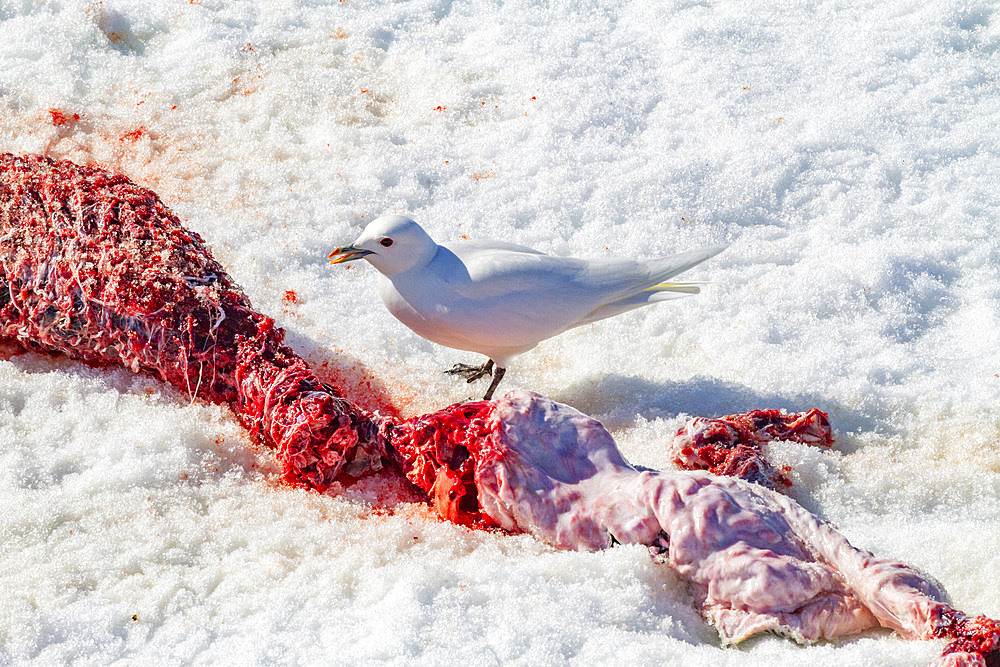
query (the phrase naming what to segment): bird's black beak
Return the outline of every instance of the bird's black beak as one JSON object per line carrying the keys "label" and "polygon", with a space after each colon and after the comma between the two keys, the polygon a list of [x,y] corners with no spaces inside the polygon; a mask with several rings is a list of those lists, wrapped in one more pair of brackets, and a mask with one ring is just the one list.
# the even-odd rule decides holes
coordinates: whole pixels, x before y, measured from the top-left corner
{"label": "bird's black beak", "polygon": [[337,248],[328,255],[331,264],[336,264],[343,263],[359,259],[365,256],[373,253],[373,251],[357,248],[352,245],[348,245]]}

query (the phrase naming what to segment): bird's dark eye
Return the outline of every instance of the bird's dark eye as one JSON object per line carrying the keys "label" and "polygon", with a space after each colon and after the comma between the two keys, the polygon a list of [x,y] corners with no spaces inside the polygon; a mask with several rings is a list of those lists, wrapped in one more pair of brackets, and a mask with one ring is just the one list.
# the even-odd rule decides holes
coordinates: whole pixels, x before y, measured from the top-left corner
{"label": "bird's dark eye", "polygon": [[380,240],[380,244],[384,247],[388,247],[392,246],[393,242],[394,241],[390,238],[384,238]]}

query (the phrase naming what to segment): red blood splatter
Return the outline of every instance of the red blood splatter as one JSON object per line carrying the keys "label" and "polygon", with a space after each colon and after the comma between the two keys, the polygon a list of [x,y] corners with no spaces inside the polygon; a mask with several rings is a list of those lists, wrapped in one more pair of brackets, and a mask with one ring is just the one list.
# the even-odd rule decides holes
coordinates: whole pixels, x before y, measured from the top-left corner
{"label": "red blood splatter", "polygon": [[436,107],[435,106],[434,110],[440,112],[442,112],[446,110],[448,108],[445,106],[440,106],[440,105]]}
{"label": "red blood splatter", "polygon": [[130,132],[123,134],[118,140],[123,141],[136,142],[149,135],[146,126],[141,126]]}
{"label": "red blood splatter", "polygon": [[48,110],[51,117],[53,126],[57,127],[66,126],[71,126],[81,119],[80,114],[76,113],[70,115],[56,108],[53,108]]}
{"label": "red blood splatter", "polygon": [[286,304],[295,304],[298,302],[298,298],[296,292],[292,290],[285,290],[282,301]]}
{"label": "red blood splatter", "polygon": [[729,415],[717,419],[695,418],[679,430],[670,446],[673,462],[682,468],[707,470],[716,474],[740,477],[773,488],[777,485],[790,487],[791,481],[764,458],[762,448],[765,443],[773,439],[787,440],[828,447],[833,443],[833,437],[827,414],[816,408],[805,413],[785,414],[777,410],[755,410],[745,414]]}

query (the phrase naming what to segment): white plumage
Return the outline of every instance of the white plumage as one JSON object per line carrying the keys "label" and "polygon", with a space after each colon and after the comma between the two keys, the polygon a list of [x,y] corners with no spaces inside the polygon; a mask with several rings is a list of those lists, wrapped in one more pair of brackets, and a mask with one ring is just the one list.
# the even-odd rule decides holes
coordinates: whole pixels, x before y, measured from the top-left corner
{"label": "white plumage", "polygon": [[649,304],[698,293],[696,285],[664,282],[722,251],[725,246],[716,246],[646,261],[617,258],[581,259],[551,256],[525,247],[497,241],[464,241],[438,245],[416,222],[402,216],[386,215],[373,220],[354,243],[334,250],[329,257],[334,264],[364,258],[380,271],[378,291],[389,312],[420,336],[444,346],[485,354],[492,361],[481,367],[457,366],[450,371],[473,380],[491,373],[493,362],[498,368],[485,398],[490,398],[511,357],[532,349],[541,341],[573,328]]}

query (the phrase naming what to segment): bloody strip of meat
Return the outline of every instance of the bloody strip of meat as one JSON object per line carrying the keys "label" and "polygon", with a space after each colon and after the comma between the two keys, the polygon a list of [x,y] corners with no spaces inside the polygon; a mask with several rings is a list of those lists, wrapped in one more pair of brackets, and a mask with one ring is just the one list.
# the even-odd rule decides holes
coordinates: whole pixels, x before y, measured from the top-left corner
{"label": "bloody strip of meat", "polygon": [[153,192],[106,170],[41,157],[0,154],[0,335],[33,350],[63,353],[88,362],[114,364],[157,375],[189,396],[229,403],[250,432],[275,449],[288,477],[322,490],[341,472],[357,476],[382,464],[373,421],[343,398],[337,388],[322,382],[283,342],[284,333],[271,319],[254,311],[247,297],[213,258],[201,236],[186,229]]}

